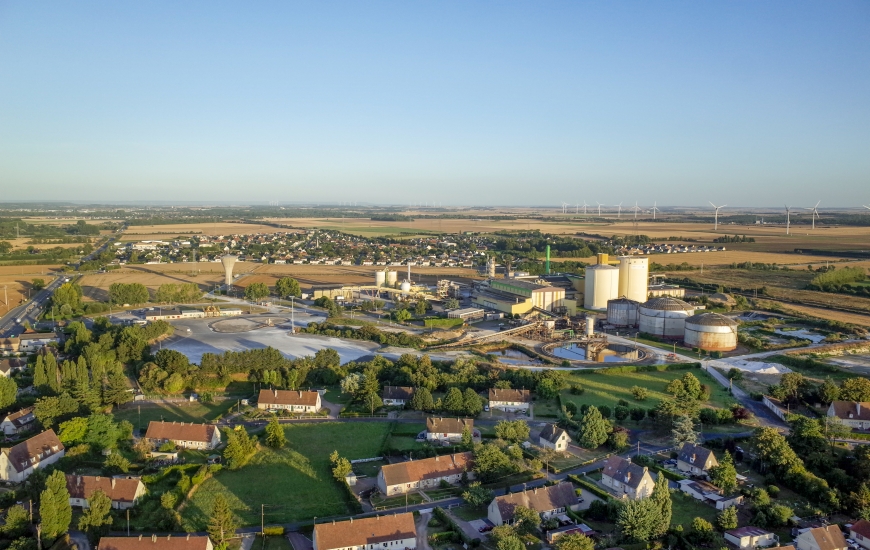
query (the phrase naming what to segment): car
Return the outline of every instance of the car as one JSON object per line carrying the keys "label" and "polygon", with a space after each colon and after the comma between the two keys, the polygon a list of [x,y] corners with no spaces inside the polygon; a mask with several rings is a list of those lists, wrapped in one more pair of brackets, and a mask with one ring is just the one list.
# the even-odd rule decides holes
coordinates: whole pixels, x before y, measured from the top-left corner
{"label": "car", "polygon": [[489,405],[485,405],[484,407],[484,411],[487,412],[491,411],[490,410],[490,406]]}

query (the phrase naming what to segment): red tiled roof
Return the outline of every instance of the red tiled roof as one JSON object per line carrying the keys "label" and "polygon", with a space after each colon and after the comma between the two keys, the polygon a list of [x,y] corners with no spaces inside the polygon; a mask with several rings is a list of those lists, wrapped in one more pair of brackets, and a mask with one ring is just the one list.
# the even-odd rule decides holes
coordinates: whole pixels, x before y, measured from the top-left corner
{"label": "red tiled roof", "polygon": [[194,441],[208,443],[212,441],[216,426],[203,424],[151,421],[147,430],[145,437],[149,439],[181,441]]}
{"label": "red tiled roof", "polygon": [[50,429],[39,434],[4,451],[8,454],[10,463],[17,472],[23,472],[28,468],[38,463],[42,460],[65,450],[64,446],[60,441],[53,430]]}
{"label": "red tiled roof", "polygon": [[113,478],[102,476],[82,476],[66,474],[67,488],[71,498],[82,499],[89,499],[96,490],[101,490],[114,502],[132,503],[136,499],[141,483],[140,478]]}
{"label": "red tiled roof", "polygon": [[382,467],[382,472],[386,486],[437,478],[459,474],[472,469],[473,459],[471,452],[465,452],[448,455],[387,465]]}
{"label": "red tiled roof", "polygon": [[292,405],[303,406],[316,406],[317,402],[318,392],[314,391],[286,390],[279,390],[261,389],[258,398],[258,404]]}
{"label": "red tiled roof", "polygon": [[316,524],[314,532],[314,539],[316,543],[316,550],[326,550],[371,544],[376,544],[389,541],[416,538],[416,529],[413,514],[409,513],[392,515],[378,516],[340,522]]}

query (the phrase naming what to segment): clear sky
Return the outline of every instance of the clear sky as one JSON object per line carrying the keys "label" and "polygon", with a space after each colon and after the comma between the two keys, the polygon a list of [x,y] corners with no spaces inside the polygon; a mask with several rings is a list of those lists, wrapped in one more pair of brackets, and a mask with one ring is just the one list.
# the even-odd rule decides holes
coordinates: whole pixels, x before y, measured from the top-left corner
{"label": "clear sky", "polygon": [[539,205],[583,202],[700,205],[710,200],[731,205],[763,206],[783,204],[853,206],[870,200],[870,1],[580,2],[576,1],[232,2],[213,1],[80,2],[0,0],[0,200],[161,200],[439,202],[444,204]]}

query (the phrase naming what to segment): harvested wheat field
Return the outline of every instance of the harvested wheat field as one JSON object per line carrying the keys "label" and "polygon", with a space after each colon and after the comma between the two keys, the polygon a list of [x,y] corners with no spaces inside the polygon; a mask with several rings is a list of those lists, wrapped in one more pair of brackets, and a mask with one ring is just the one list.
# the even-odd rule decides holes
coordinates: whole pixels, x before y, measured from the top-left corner
{"label": "harvested wheat field", "polygon": [[58,266],[38,266],[28,265],[26,266],[0,266],[0,302],[1,306],[0,314],[5,314],[8,308],[15,307],[27,299],[28,290],[32,288],[32,280],[36,278],[42,278],[47,285],[55,277]]}
{"label": "harvested wheat field", "polygon": [[138,225],[130,226],[124,232],[122,237],[124,241],[139,240],[157,240],[166,239],[178,236],[205,235],[239,235],[282,232],[285,230],[268,225],[256,224],[221,222],[215,223],[183,224],[153,225],[142,226]]}
{"label": "harvested wheat field", "polygon": [[102,273],[86,274],[77,282],[83,289],[84,300],[89,301],[108,301],[108,288],[114,283],[140,283],[144,285],[151,291],[152,295],[161,284],[196,283],[205,291],[212,289],[214,285],[223,283],[223,271],[202,271],[198,273],[192,270],[184,270],[157,272],[148,270],[144,267],[135,266]]}
{"label": "harvested wheat field", "polygon": [[853,313],[827,309],[827,308],[798,305],[787,303],[789,304],[781,304],[786,311],[791,310],[799,312],[814,317],[836,321],[850,323],[865,327],[870,327],[870,315],[864,315]]}

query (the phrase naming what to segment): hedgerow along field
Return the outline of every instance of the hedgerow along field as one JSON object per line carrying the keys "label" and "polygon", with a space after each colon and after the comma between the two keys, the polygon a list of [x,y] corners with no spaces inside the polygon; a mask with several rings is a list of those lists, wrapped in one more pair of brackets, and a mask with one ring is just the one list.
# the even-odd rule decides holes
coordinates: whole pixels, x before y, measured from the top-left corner
{"label": "hedgerow along field", "polygon": [[223,470],[204,482],[195,492],[182,511],[183,527],[185,531],[203,531],[206,527],[217,494],[223,494],[243,526],[261,525],[261,505],[266,505],[266,524],[284,523],[345,514],[351,512],[346,494],[332,476],[329,456],[335,449],[342,456],[352,460],[378,456],[391,425],[385,422],[351,423],[326,423],[286,425],[287,446],[277,450],[262,446],[247,465],[236,471]]}
{"label": "hedgerow along field", "polygon": [[[601,373],[587,371],[583,373],[572,373],[569,377],[569,384],[579,384],[585,391],[580,395],[574,395],[568,389],[561,392],[562,404],[573,402],[578,408],[583,404],[598,406],[605,405],[613,410],[621,399],[627,401],[630,407],[641,406],[648,409],[656,406],[663,399],[672,396],[666,392],[667,385],[673,380],[681,377],[689,371],[702,383],[710,387],[711,392],[710,399],[705,403],[713,407],[725,408],[735,401],[728,392],[705,371],[699,368],[646,372],[620,372],[620,368],[613,368]],[[649,396],[643,401],[635,401],[630,389],[635,385],[649,389]]]}

